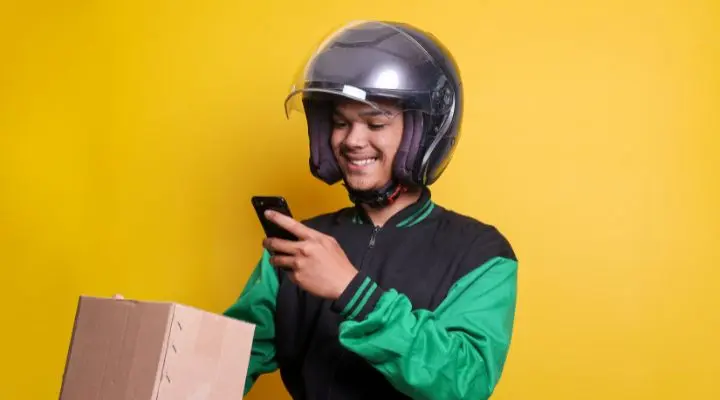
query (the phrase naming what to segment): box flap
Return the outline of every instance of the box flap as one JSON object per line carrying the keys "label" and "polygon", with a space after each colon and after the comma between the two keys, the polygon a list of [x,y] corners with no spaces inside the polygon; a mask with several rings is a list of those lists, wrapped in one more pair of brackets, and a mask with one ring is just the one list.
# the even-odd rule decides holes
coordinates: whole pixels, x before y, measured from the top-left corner
{"label": "box flap", "polygon": [[154,303],[81,296],[79,302],[61,392],[60,400],[127,399],[151,399],[160,369],[169,330],[172,303]]}

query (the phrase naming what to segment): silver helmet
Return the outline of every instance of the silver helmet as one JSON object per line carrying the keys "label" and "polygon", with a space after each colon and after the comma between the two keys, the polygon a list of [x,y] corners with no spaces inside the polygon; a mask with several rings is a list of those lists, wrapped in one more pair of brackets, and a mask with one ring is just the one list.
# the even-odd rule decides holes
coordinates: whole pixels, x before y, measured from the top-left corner
{"label": "silver helmet", "polygon": [[448,165],[459,138],[463,106],[463,92],[458,68],[452,55],[434,36],[415,27],[402,23],[374,21],[357,21],[349,24],[331,34],[316,48],[295,79],[285,101],[285,110],[288,118],[292,111],[305,112],[310,142],[310,167],[313,175],[330,185],[343,178],[331,148],[329,138],[332,128],[332,97],[339,96],[361,102],[379,110],[378,99],[395,99],[402,110],[404,119],[403,137],[393,163],[393,180],[382,190],[368,196],[379,199],[397,191],[397,186],[428,186],[437,180]]}

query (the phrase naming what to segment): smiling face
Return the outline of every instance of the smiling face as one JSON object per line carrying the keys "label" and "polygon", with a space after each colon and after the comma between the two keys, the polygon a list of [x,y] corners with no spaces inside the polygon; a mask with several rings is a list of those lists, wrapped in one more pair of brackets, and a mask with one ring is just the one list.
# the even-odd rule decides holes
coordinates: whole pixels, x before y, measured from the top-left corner
{"label": "smiling face", "polygon": [[366,190],[379,189],[388,183],[392,176],[392,164],[402,139],[403,127],[403,116],[400,109],[391,103],[378,103],[385,114],[369,106],[359,102],[348,101],[336,104],[333,116],[333,129],[331,139],[331,145],[336,159],[343,173],[347,185],[351,188],[357,190]]}

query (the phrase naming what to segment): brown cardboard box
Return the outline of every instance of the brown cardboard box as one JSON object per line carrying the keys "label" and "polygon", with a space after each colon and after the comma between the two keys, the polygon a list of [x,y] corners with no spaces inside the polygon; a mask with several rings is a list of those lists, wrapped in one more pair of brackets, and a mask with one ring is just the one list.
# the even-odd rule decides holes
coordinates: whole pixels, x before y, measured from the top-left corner
{"label": "brown cardboard box", "polygon": [[242,399],[255,325],[179,304],[80,296],[59,400],[231,400]]}

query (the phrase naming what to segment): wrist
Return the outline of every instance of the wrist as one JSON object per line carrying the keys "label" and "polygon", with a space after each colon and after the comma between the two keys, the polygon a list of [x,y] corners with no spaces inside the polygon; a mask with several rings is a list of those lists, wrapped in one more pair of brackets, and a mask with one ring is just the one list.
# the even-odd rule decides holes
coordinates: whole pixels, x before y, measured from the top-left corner
{"label": "wrist", "polygon": [[336,301],[345,293],[358,275],[360,273],[354,268],[339,282],[341,282],[338,286],[334,294],[330,300]]}

